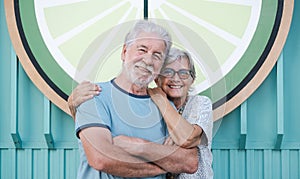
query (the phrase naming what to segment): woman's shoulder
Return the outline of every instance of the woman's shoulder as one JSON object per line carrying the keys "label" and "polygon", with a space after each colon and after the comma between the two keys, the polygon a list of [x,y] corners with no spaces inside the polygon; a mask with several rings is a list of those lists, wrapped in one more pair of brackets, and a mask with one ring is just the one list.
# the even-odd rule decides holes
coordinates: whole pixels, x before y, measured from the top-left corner
{"label": "woman's shoulder", "polygon": [[204,106],[209,105],[211,106],[212,104],[211,99],[209,97],[202,95],[192,95],[191,97],[190,95],[188,99],[189,103],[195,104],[196,103],[199,105],[206,105]]}

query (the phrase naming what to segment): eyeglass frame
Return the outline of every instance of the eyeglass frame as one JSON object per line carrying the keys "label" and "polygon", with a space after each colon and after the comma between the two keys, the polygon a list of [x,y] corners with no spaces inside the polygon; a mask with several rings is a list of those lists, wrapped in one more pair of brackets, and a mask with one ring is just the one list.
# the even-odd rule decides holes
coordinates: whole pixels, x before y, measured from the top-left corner
{"label": "eyeglass frame", "polygon": [[[163,69],[159,75],[167,78],[173,78],[175,75],[176,73],[180,79],[184,79],[184,80],[189,78],[190,77],[192,77],[194,80],[193,75],[191,70],[183,69],[181,69],[177,71],[173,70],[175,69],[170,68],[167,68]],[[163,72],[166,70],[170,70],[172,72],[172,76],[169,76],[163,75]],[[181,72],[184,71],[189,73],[188,76],[188,77],[184,78],[181,77],[180,72]]]}

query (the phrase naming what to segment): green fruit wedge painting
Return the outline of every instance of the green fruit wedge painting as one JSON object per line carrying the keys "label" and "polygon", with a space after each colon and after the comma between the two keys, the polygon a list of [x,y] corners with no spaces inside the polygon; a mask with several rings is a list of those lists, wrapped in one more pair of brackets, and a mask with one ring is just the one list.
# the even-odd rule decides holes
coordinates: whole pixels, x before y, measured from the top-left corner
{"label": "green fruit wedge painting", "polygon": [[50,100],[64,111],[69,113],[66,101],[73,88],[83,80],[89,80],[95,82],[110,80],[120,72],[122,64],[120,56],[125,36],[131,26],[139,19],[145,19],[156,22],[166,28],[171,33],[173,46],[185,49],[190,52],[196,66],[197,77],[191,93],[209,96],[212,100],[215,120],[219,119],[233,110],[248,98],[260,85],[274,66],[281,52],[289,30],[293,11],[294,1],[290,0],[169,0],[152,1],[148,0],[53,0],[49,1],[39,0],[5,0],[6,19],[14,48],[19,59],[27,74],[34,83]]}

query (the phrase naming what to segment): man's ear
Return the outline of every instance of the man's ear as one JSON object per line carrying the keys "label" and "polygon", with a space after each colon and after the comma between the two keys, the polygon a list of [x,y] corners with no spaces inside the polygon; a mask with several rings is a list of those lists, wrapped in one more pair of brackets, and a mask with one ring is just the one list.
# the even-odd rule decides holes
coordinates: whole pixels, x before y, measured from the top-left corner
{"label": "man's ear", "polygon": [[123,44],[123,47],[121,53],[121,59],[124,63],[125,59],[125,55],[127,50],[126,48],[127,48],[126,44]]}

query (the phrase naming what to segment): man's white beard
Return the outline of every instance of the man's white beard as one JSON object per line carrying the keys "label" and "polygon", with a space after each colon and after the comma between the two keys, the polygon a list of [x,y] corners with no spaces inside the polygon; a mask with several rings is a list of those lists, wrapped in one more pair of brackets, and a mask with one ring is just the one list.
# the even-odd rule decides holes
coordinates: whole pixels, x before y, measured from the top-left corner
{"label": "man's white beard", "polygon": [[[131,82],[136,85],[142,88],[143,87],[148,87],[148,86],[154,79],[156,75],[154,73],[153,67],[149,66],[147,66],[142,62],[137,63],[139,64],[134,64],[140,66],[149,70],[150,74],[149,73],[146,78],[146,75],[138,74],[143,72],[138,72],[131,68],[130,71],[128,67],[127,74]],[[126,69],[126,66],[125,67]]]}
{"label": "man's white beard", "polygon": [[148,87],[148,86],[154,79],[154,75],[152,75],[147,78],[146,79],[142,77],[140,78],[136,78],[133,82],[134,84],[141,87],[146,87],[144,88]]}

